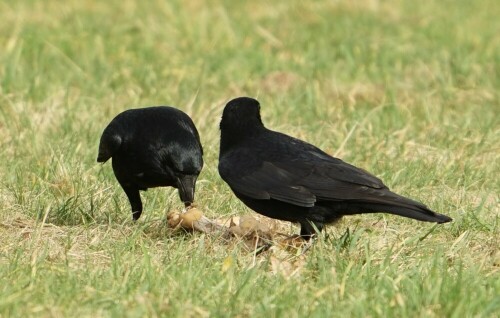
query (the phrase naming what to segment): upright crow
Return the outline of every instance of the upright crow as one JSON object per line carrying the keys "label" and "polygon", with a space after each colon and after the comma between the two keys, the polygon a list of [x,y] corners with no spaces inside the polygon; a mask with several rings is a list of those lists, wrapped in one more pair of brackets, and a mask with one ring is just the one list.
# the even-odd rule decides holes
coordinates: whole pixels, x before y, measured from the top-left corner
{"label": "upright crow", "polygon": [[230,187],[236,196],[248,207],[259,213],[272,218],[299,223],[301,227],[300,235],[307,240],[315,233],[315,229],[321,231],[325,224],[334,222],[343,216],[364,213],[386,212],[422,221],[442,223],[452,221],[450,217],[436,213],[423,204],[391,192],[381,180],[365,171],[331,156],[311,144],[278,132],[265,128],[260,118],[260,103],[256,100],[245,96],[231,100],[225,107],[220,124],[221,136],[218,170],[222,178]]}
{"label": "upright crow", "polygon": [[195,183],[203,165],[203,151],[197,129],[189,116],[176,108],[165,106],[157,106],[138,109],[132,109],[122,112],[113,119],[105,129],[100,140],[97,162],[103,163],[112,158],[112,165],[115,176],[125,192],[131,204],[133,220],[137,220],[141,215],[143,208],[139,190],[146,190],[153,187],[171,186],[179,189],[180,198],[187,207],[194,201]]}

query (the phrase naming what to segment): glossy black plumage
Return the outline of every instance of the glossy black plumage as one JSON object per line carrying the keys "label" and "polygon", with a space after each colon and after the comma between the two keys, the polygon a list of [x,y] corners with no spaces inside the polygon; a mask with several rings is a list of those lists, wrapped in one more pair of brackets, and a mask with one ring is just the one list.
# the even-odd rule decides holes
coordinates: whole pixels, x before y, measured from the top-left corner
{"label": "glossy black plumage", "polygon": [[253,210],[269,217],[299,223],[301,227],[301,236],[307,239],[315,233],[315,228],[321,231],[325,224],[332,223],[345,215],[380,212],[386,212],[423,221],[442,223],[452,221],[450,217],[434,212],[421,203],[391,192],[381,180],[365,171],[331,156],[314,146],[298,139],[265,128],[260,117],[260,104],[253,98],[241,97],[232,100],[225,107],[220,125],[221,139],[218,170],[221,176],[240,200]]}
{"label": "glossy black plumage", "polygon": [[203,166],[203,152],[198,132],[193,122],[189,116],[176,108],[167,106],[157,106],[124,111],[115,117],[105,129],[101,137],[99,147],[98,162],[105,162],[111,158],[114,174],[128,197],[132,208],[133,219],[137,220],[141,215],[143,208],[139,191],[155,187],[173,186],[179,190],[180,199],[188,206],[194,201],[195,182]]}

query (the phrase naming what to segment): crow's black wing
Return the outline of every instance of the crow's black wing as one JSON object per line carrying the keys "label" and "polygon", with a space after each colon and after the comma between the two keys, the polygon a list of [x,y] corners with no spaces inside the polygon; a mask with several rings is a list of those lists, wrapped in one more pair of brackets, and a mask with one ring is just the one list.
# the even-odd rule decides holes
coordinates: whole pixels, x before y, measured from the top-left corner
{"label": "crow's black wing", "polygon": [[242,158],[241,160],[229,161],[222,159],[219,163],[219,172],[221,176],[228,184],[234,192],[256,199],[275,199],[297,205],[307,207],[313,207],[317,197],[305,188],[296,184],[295,180],[297,179],[296,175],[286,170],[279,168],[271,162],[264,162],[259,166],[253,166],[251,162]]}
{"label": "crow's black wing", "polygon": [[328,184],[332,181],[342,181],[351,184],[356,184],[361,186],[365,186],[376,189],[385,188],[385,186],[381,180],[368,172],[362,169],[349,164],[337,158],[330,156],[314,146],[307,144],[307,145],[312,147],[300,153],[295,160],[289,161],[282,163],[277,163],[278,166],[288,166],[287,170],[300,169],[304,169],[310,171],[307,177],[308,182],[312,182],[311,187],[315,183],[319,183],[320,186],[324,181]]}
{"label": "crow's black wing", "polygon": [[[231,169],[220,169],[221,176],[230,186],[235,191],[255,199],[267,199],[271,198],[292,204],[311,208],[318,199],[334,201],[364,199],[375,196],[378,192],[382,194],[387,188],[382,184],[375,184],[371,182],[363,184],[359,175],[351,178],[347,175],[344,167],[329,163],[320,165],[301,162],[263,162],[261,166],[255,169],[246,169],[247,173],[241,172],[246,170],[235,167]],[[357,182],[345,180],[351,179]]]}
{"label": "crow's black wing", "polygon": [[388,190],[381,180],[363,170],[348,164],[339,159],[332,157],[313,146],[304,142],[281,134],[277,143],[254,144],[247,148],[240,148],[221,157],[219,165],[219,171],[222,177],[234,191],[255,199],[274,199],[300,206],[311,207],[319,200],[339,201],[344,200],[361,200],[370,197],[384,196]]}

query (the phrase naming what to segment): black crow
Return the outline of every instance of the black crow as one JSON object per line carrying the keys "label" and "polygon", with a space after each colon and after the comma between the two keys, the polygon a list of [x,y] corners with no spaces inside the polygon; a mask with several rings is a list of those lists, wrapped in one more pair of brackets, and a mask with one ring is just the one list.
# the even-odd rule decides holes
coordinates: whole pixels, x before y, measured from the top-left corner
{"label": "black crow", "polygon": [[141,215],[143,208],[139,190],[145,191],[149,188],[169,186],[177,188],[181,199],[187,207],[194,201],[195,183],[203,165],[203,151],[197,129],[189,116],[176,108],[167,106],[159,106],[137,109],[132,109],[122,112],[113,119],[105,129],[100,140],[97,162],[103,163],[112,158],[112,165],[115,176],[125,192],[131,204],[133,220],[137,220]]}
{"label": "black crow", "polygon": [[314,146],[296,138],[265,128],[260,118],[260,103],[256,100],[245,96],[231,100],[225,107],[220,124],[221,136],[218,170],[222,178],[230,187],[234,193],[243,203],[256,212],[272,218],[299,223],[301,227],[300,235],[307,240],[318,230],[322,230],[325,224],[334,222],[343,216],[364,213],[386,212],[422,221],[442,223],[452,221],[450,217],[436,213],[423,204],[393,193],[376,177],[363,170],[331,156]]}

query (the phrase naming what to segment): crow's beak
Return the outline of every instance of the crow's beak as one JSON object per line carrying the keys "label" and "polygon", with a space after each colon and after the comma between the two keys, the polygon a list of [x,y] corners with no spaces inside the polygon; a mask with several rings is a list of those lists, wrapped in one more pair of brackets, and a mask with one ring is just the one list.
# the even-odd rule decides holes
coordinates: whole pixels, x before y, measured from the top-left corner
{"label": "crow's beak", "polygon": [[197,176],[195,175],[187,175],[181,177],[177,179],[178,184],[178,188],[181,201],[184,202],[185,206],[187,207],[191,205],[194,201],[195,184],[196,182]]}

